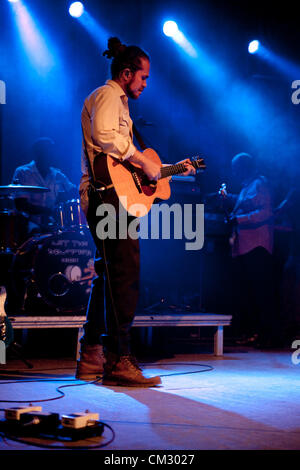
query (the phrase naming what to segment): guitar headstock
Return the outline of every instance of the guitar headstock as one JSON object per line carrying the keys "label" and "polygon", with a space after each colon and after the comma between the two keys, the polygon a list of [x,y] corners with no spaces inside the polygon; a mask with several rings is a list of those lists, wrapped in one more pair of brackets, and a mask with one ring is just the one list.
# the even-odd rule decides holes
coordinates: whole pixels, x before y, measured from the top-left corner
{"label": "guitar headstock", "polygon": [[199,157],[200,156],[196,156],[191,158],[190,159],[192,164],[196,170],[200,170],[204,171],[206,169],[206,165],[203,158]]}
{"label": "guitar headstock", "polygon": [[221,197],[226,198],[227,196],[227,188],[226,183],[222,183],[220,188],[218,192],[218,193]]}

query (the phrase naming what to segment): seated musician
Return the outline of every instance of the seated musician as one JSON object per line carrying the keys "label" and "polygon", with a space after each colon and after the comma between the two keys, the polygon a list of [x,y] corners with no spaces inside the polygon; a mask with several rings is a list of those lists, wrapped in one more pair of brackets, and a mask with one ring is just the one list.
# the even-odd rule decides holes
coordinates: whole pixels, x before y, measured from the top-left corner
{"label": "seated musician", "polygon": [[[50,165],[54,158],[54,143],[52,139],[44,137],[35,141],[32,147],[32,153],[33,159],[30,163],[17,167],[13,176],[13,184],[36,187],[40,187],[48,189],[48,191],[25,191],[19,194],[15,199],[15,203],[16,209],[24,214],[28,220],[27,224],[22,235],[22,243],[34,236],[44,233],[48,233],[51,229],[56,227],[55,220],[55,205],[63,200],[68,200],[78,196],[78,189],[60,170],[51,166]],[[5,310],[7,314],[17,314],[23,312],[26,288],[26,283],[22,273],[15,273],[7,276],[6,285],[7,296],[5,303]]]}
{"label": "seated musician", "polygon": [[29,163],[18,167],[15,171],[13,177],[13,184],[44,187],[48,189],[48,192],[29,193],[19,196],[15,199],[16,208],[21,211],[28,213],[30,218],[28,232],[41,231],[46,228],[54,214],[55,205],[62,200],[67,200],[78,196],[78,191],[75,185],[58,169],[50,166],[53,161],[54,151],[55,145],[52,139],[45,137],[35,141],[32,147],[33,160]]}

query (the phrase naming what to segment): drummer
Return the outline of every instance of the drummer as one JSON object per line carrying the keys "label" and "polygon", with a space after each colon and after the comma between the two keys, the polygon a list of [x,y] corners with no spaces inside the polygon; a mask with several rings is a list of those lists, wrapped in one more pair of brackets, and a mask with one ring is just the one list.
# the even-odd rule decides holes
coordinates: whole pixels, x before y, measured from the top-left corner
{"label": "drummer", "polygon": [[46,192],[30,193],[23,194],[15,199],[16,208],[29,214],[29,225],[28,230],[29,234],[48,230],[50,224],[53,223],[55,215],[55,205],[59,202],[78,197],[78,188],[58,169],[50,166],[54,159],[54,155],[55,145],[53,140],[47,137],[42,137],[35,141],[32,147],[32,153],[33,159],[30,163],[17,167],[14,173],[12,184],[46,187],[50,191]]}

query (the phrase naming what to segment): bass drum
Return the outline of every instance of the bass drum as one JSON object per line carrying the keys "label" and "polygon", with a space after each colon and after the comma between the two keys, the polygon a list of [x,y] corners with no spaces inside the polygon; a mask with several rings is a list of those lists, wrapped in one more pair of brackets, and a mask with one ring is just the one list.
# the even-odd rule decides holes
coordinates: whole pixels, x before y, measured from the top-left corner
{"label": "bass drum", "polygon": [[88,231],[63,231],[52,234],[47,234],[31,238],[18,249],[14,257],[12,265],[12,272],[18,286],[20,276],[26,285],[26,296],[25,309],[34,313],[34,306],[38,305],[38,312],[41,316],[45,312],[49,315],[49,309],[43,309],[43,303],[56,313],[78,314],[87,308],[92,281],[95,275],[94,266],[94,247],[92,239]]}

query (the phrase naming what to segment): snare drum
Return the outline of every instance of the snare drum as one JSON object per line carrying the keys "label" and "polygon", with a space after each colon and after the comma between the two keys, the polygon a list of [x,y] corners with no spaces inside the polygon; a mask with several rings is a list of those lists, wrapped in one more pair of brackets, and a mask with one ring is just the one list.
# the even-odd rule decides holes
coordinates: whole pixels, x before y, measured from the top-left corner
{"label": "snare drum", "polygon": [[60,203],[57,209],[57,221],[61,229],[70,229],[79,228],[79,229],[87,227],[87,222],[84,214],[81,208],[80,201],[79,199],[74,199],[61,203]]}

